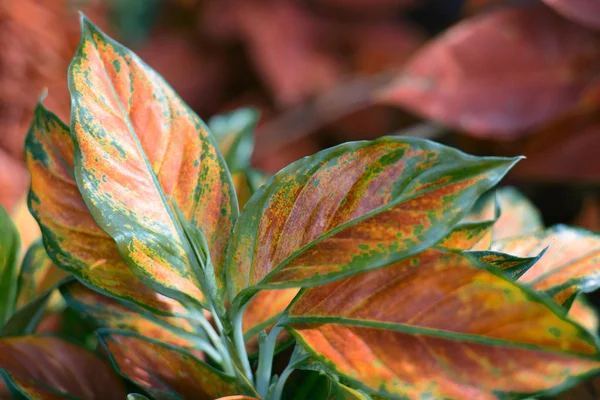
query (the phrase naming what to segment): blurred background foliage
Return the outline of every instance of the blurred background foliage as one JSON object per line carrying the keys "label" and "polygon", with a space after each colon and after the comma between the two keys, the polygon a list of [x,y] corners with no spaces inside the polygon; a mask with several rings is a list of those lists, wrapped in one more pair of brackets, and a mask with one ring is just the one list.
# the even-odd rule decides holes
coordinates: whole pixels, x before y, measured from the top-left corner
{"label": "blurred background foliage", "polygon": [[545,226],[564,222],[600,231],[600,3],[584,0],[156,0],[1,0],[0,7],[0,203],[13,214],[24,238],[23,247],[39,235],[23,204],[29,180],[23,161],[23,143],[38,96],[48,87],[46,105],[67,121],[70,107],[65,75],[79,38],[77,10],[81,10],[106,31],[136,51],[149,64],[159,72],[206,122],[212,115],[251,105],[260,111],[252,165],[271,173],[299,158],[338,143],[393,134],[427,137],[479,155],[527,155],[503,183],[519,187],[540,208]]}

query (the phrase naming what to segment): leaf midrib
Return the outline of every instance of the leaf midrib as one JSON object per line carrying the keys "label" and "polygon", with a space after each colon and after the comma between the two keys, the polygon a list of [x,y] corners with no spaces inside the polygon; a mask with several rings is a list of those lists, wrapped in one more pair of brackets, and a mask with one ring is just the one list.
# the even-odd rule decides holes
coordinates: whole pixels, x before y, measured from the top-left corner
{"label": "leaf midrib", "polygon": [[[152,167],[137,135],[129,117],[124,108],[114,86],[113,82],[108,74],[104,60],[101,55],[98,45],[93,35],[91,35],[91,40],[98,52],[99,58],[102,64],[102,69],[108,82],[114,97],[130,134],[133,139],[150,175],[154,186],[168,215],[170,220],[177,232],[180,242],[186,253],[187,258],[187,262],[199,282],[201,281],[201,277],[198,271],[191,264],[192,257],[191,256],[192,252],[189,244],[185,238],[183,229],[176,219],[169,205],[162,187]],[[94,28],[88,25],[89,30]]]}
{"label": "leaf midrib", "polygon": [[[440,338],[450,340],[468,342],[487,345],[503,347],[515,347],[524,349],[537,351],[542,350],[558,354],[566,354],[596,361],[600,361],[600,353],[596,353],[596,355],[584,354],[571,351],[560,350],[554,348],[527,343],[510,341],[505,339],[492,338],[479,335],[455,332],[451,331],[399,323],[341,317],[319,316],[286,316],[279,323],[293,329],[296,324],[314,325],[331,324],[362,328],[371,328],[399,332],[414,335],[421,335]],[[594,344],[584,340],[584,342],[594,348]]]}

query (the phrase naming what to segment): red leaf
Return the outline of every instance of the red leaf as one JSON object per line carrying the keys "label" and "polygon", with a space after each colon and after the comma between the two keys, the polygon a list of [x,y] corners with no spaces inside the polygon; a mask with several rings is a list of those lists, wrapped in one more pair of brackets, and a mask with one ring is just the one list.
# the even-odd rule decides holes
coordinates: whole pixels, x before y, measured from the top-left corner
{"label": "red leaf", "polygon": [[600,3],[596,0],[543,0],[547,5],[555,9],[559,13],[568,18],[591,28],[600,29]]}
{"label": "red leaf", "polygon": [[542,5],[531,6],[497,11],[459,24],[444,34],[416,55],[396,81],[379,94],[382,101],[407,108],[427,118],[465,130],[477,136],[507,137],[555,117],[572,109],[600,68],[600,48],[597,36],[592,32],[557,15]]}

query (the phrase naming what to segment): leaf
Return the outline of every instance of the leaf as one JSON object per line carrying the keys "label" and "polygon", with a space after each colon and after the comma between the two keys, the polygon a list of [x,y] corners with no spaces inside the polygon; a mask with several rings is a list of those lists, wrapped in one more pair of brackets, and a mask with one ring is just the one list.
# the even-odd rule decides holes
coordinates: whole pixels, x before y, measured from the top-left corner
{"label": "leaf", "polygon": [[[492,240],[498,240],[510,237],[519,236],[539,231],[544,229],[542,218],[540,213],[534,205],[520,192],[516,188],[510,187],[504,187],[496,190],[481,197],[477,202],[466,220],[473,221],[488,220],[494,218],[498,219],[494,225],[492,235]],[[496,203],[500,209],[496,209]],[[499,216],[495,215],[499,212]]]}
{"label": "leaf", "polygon": [[225,246],[237,214],[237,204],[228,170],[213,138],[203,123],[193,112],[156,73],[129,50],[109,38],[83,16],[82,21],[82,40],[69,70],[70,88],[72,99],[71,133],[75,146],[75,176],[86,205],[102,229],[114,238],[125,262],[139,279],[158,292],[186,303],[197,304],[203,300],[197,266],[191,264],[191,248],[167,201],[167,196],[172,196],[189,222],[202,230],[210,248],[212,262],[219,276]]}
{"label": "leaf", "polygon": [[370,142],[347,143],[321,152],[293,163],[279,172],[257,191],[247,204],[237,222],[230,241],[227,262],[230,298],[240,295],[233,303],[243,304],[256,290],[318,285],[359,272],[384,266],[417,253],[441,240],[472,206],[472,200],[495,184],[518,159],[478,158],[422,139],[386,137]]}
{"label": "leaf", "polygon": [[34,119],[26,140],[26,159],[31,175],[31,189],[29,195],[29,208],[40,225],[46,250],[54,263],[61,268],[72,273],[80,280],[102,292],[145,307],[164,314],[175,313],[183,313],[183,309],[179,303],[154,292],[137,279],[123,261],[113,239],[104,232],[93,219],[80,194],[73,175],[74,151],[68,128],[53,114],[39,104],[36,110]]}
{"label": "leaf", "polygon": [[568,314],[568,318],[580,324],[593,334],[597,334],[600,324],[598,315],[595,309],[581,293],[576,298],[570,308]]}
{"label": "leaf", "polygon": [[517,393],[543,393],[558,388],[565,389],[592,372],[600,372],[600,357],[593,337],[578,326],[560,316],[565,312],[551,301],[531,290],[520,286],[461,254],[429,250],[388,267],[357,275],[322,286],[306,289],[290,308],[282,323],[290,327],[297,340],[319,360],[324,368],[353,382],[353,386],[394,398],[504,398]]}
{"label": "leaf", "polygon": [[[247,305],[243,315],[243,330],[248,353],[255,354],[258,352],[258,333],[263,330],[269,331],[274,326],[278,319],[294,298],[300,289],[292,288],[291,289],[273,290],[267,290],[258,292]],[[279,337],[278,342],[280,343],[284,341],[289,337],[286,332],[282,332]]]}
{"label": "leaf", "polygon": [[254,130],[259,118],[259,114],[257,110],[253,108],[242,108],[229,113],[212,117],[208,122],[211,131],[214,135],[221,151],[232,174],[239,172],[246,171],[250,166],[250,162],[254,146]]}
{"label": "leaf", "polygon": [[596,76],[600,54],[595,33],[560,17],[543,5],[535,3],[521,7],[507,7],[459,23],[431,42],[415,55],[395,81],[376,94],[382,102],[403,107],[434,121],[457,128],[475,136],[504,138],[527,133],[530,128],[553,119],[575,108],[587,88]]}
{"label": "leaf", "polygon": [[48,256],[41,240],[37,240],[28,249],[22,264],[18,279],[18,290],[17,307],[23,307],[37,298],[60,281],[68,276],[68,273],[58,268]]}
{"label": "leaf", "polygon": [[125,329],[166,343],[189,348],[196,346],[191,339],[194,334],[193,329],[188,320],[183,318],[165,317],[158,316],[147,313],[143,314],[137,310],[130,308],[126,305],[92,290],[77,282],[73,282],[60,286],[60,292],[69,306],[85,316],[92,319],[98,327],[113,329]]}
{"label": "leaf", "polygon": [[0,206],[0,328],[14,312],[15,307],[17,292],[18,260],[20,249],[20,238],[17,229],[11,221],[9,216],[2,206]]}
{"label": "leaf", "polygon": [[551,7],[560,14],[576,22],[591,28],[600,29],[600,6],[597,2],[586,0],[543,0],[547,5]]}
{"label": "leaf", "polygon": [[459,224],[445,237],[436,246],[440,248],[451,249],[474,250],[486,250],[490,248],[492,240],[492,229],[496,221],[497,220],[488,220],[490,221],[474,222],[463,222]]}
{"label": "leaf", "polygon": [[140,394],[136,393],[129,393],[127,396],[127,400],[149,400],[148,398]]}
{"label": "leaf", "polygon": [[45,311],[50,298],[54,291],[54,288],[51,288],[34,300],[16,311],[0,330],[0,336],[4,337],[11,336],[20,336],[32,334],[37,326]]}
{"label": "leaf", "polygon": [[549,247],[542,258],[519,279],[520,282],[527,284],[540,291],[545,291],[552,296],[556,301],[569,307],[574,297],[579,291],[590,292],[600,287],[600,272],[597,267],[600,263],[600,235],[580,228],[558,225],[545,231],[515,238],[506,239],[493,244],[492,249],[524,257],[535,255],[543,248]]}
{"label": "leaf", "polygon": [[539,254],[529,257],[519,257],[504,253],[493,251],[468,251],[464,252],[464,255],[474,260],[478,263],[501,270],[503,274],[513,280],[517,280],[536,264],[545,253],[546,249],[543,249]]}
{"label": "leaf", "polygon": [[[46,393],[52,393],[67,394],[74,397],[84,399],[123,399],[125,395],[122,385],[117,375],[101,360],[94,354],[73,344],[58,338],[37,336],[24,336],[26,337],[4,338],[0,340],[0,369],[4,369],[10,376],[15,385],[24,393],[34,399],[46,399]],[[54,398],[65,398],[58,396]]]}
{"label": "leaf", "polygon": [[191,398],[201,400],[212,400],[220,397],[242,393],[233,379],[221,373],[183,349],[140,336],[132,332],[100,330],[98,334],[100,341],[109,353],[114,366],[120,374],[146,390],[153,398],[160,399]]}

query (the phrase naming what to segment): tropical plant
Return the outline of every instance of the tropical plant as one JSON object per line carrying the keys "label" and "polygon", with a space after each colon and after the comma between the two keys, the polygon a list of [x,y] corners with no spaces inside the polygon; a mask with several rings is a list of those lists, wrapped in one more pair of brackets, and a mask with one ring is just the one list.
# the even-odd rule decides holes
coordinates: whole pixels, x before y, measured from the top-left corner
{"label": "tropical plant", "polygon": [[[246,109],[211,121],[216,136],[150,67],[82,16],[82,40],[68,72],[72,104],[70,127],[39,103],[26,143],[26,157],[32,179],[28,206],[41,227],[45,251],[39,261],[73,275],[57,285],[67,303],[96,323],[101,352],[109,357],[115,370],[136,387],[130,398],[186,399],[309,399],[428,398],[479,399],[542,396],[556,394],[600,373],[600,356],[594,315],[579,295],[600,286],[595,276],[600,250],[600,238],[591,232],[563,227],[543,231],[534,211],[511,189],[475,201],[495,186],[519,158],[475,157],[424,139],[393,137],[339,145],[292,163],[258,186],[264,178],[248,164],[256,113]],[[87,392],[72,391],[61,376],[28,374],[26,357],[7,361],[3,350],[0,360],[8,386],[21,396],[32,398],[107,398],[83,377],[74,378]],[[15,276],[14,245],[3,245],[2,275]],[[74,367],[66,357],[55,371]],[[51,347],[44,354],[55,357],[62,349]],[[230,169],[244,179],[233,184]],[[2,279],[2,285],[12,288],[14,279]],[[54,396],[34,391],[42,387]]]}

